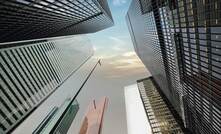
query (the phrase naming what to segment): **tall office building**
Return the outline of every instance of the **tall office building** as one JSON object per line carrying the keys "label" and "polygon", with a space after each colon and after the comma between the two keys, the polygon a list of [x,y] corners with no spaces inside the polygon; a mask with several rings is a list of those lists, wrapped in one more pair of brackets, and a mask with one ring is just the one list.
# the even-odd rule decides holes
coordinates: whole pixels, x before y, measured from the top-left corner
{"label": "tall office building", "polygon": [[80,37],[69,37],[55,40],[49,40],[45,42],[41,42],[17,47],[12,47],[0,50],[0,61],[1,69],[0,73],[1,81],[1,98],[0,96],[1,102],[1,112],[0,116],[1,122],[1,128],[4,131],[10,130],[15,125],[25,117],[33,110],[44,100],[48,97],[47,96],[54,92],[56,88],[60,85],[93,55],[92,47],[89,43],[85,38],[80,39]]}
{"label": "tall office building", "polygon": [[166,99],[163,93],[159,89],[159,87],[152,77],[141,79],[136,81],[138,83],[125,87],[125,101],[126,107],[127,123],[128,133],[131,134],[137,134],[135,133],[144,134],[178,134],[182,134],[186,132],[186,130],[182,124],[182,120],[177,120],[179,119],[175,117],[180,115],[174,114],[175,110],[172,106],[168,99]]}
{"label": "tall office building", "polygon": [[183,125],[179,125],[179,120],[176,120],[176,119],[172,113],[173,111],[174,113],[174,109],[170,108],[169,110],[169,107],[171,107],[171,104],[164,98],[162,93],[159,91],[158,86],[152,78],[153,77],[149,77],[149,78],[142,79],[137,81],[138,91],[139,89],[140,96],[142,100],[147,117],[150,124],[151,128],[153,134],[160,134],[158,133],[167,134],[183,134],[184,132],[182,126]]}
{"label": "tall office building", "polygon": [[0,1],[0,83],[0,107],[0,133],[9,133],[21,123],[26,118],[44,101],[71,76],[88,61],[93,54],[93,49],[88,40],[83,35],[79,36],[67,36],[70,35],[88,33],[92,33],[104,29],[113,25],[113,20],[106,0],[65,0],[61,1],[53,0],[8,0],[6,1]]}
{"label": "tall office building", "polygon": [[0,43],[5,42],[10,42],[15,41],[37,39],[42,38],[46,38],[60,36],[65,36],[69,35],[78,34],[90,33],[98,31],[113,25],[113,20],[106,0],[64,0],[60,1],[56,0],[8,0],[6,1],[0,1]]}
{"label": "tall office building", "polygon": [[[178,67],[176,63],[176,59],[172,56],[176,51],[174,50],[169,31],[164,30],[168,25],[168,19],[159,20],[159,16],[165,15],[161,12],[165,12],[166,8],[160,8],[161,10],[153,12],[151,3],[145,7],[145,1],[134,0],[130,7],[126,18],[127,18],[128,27],[129,27],[132,39],[134,43],[135,50],[141,59],[153,76],[155,80],[159,83],[159,85],[164,93],[170,101],[181,117],[183,116],[182,99],[182,92],[180,83],[179,78]],[[154,2],[154,6],[162,6]],[[155,19],[160,21],[161,22],[156,22]],[[143,8],[139,7],[143,4]],[[160,26],[162,22],[164,25]],[[165,34],[165,36],[162,35]]]}
{"label": "tall office building", "polygon": [[186,127],[193,133],[221,133],[221,86],[221,54],[220,56],[221,48],[220,46],[221,42],[221,6],[221,1],[217,0],[208,1],[210,0],[171,0],[167,1],[161,0],[133,0],[126,17],[129,29],[134,46],[136,52],[153,76],[154,79],[168,100],[169,100],[173,107],[182,119]]}

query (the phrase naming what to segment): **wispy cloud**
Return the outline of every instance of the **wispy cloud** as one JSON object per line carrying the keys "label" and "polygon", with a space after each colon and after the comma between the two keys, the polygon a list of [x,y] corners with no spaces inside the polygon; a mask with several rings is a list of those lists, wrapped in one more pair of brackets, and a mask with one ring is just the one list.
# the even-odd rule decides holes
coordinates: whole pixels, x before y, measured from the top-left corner
{"label": "wispy cloud", "polygon": [[133,51],[130,51],[125,53],[122,55],[125,57],[135,56],[137,54]]}
{"label": "wispy cloud", "polygon": [[110,59],[116,56],[115,54],[110,55],[106,54],[107,55],[96,55],[92,57],[95,59],[102,59],[102,60],[106,59]]}
{"label": "wispy cloud", "polygon": [[108,64],[104,64],[105,66],[106,77],[109,78],[118,78],[127,77],[139,74],[143,74],[147,71],[146,70],[143,64],[134,51],[126,51],[121,53],[113,55],[104,55],[98,58],[102,58],[102,62],[106,63]]}
{"label": "wispy cloud", "polygon": [[116,6],[121,6],[127,3],[127,0],[112,0],[113,5]]}
{"label": "wispy cloud", "polygon": [[119,45],[125,45],[126,44],[125,41],[117,37],[111,36],[108,38],[113,41],[114,41],[114,44]]}
{"label": "wispy cloud", "polygon": [[132,50],[127,50],[131,48],[128,47],[129,43],[123,39],[122,39],[118,37],[112,36],[108,36],[110,37],[107,37],[105,42],[101,42],[98,44],[94,45],[94,49],[96,52],[96,56],[94,57],[98,57],[102,59],[109,59],[116,56],[117,55],[123,56],[121,54]]}

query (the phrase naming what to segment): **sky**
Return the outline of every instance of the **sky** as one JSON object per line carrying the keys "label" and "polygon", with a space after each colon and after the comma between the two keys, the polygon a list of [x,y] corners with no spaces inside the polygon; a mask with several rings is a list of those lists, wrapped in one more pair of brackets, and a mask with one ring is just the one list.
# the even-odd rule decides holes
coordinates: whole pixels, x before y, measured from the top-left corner
{"label": "sky", "polygon": [[[109,4],[115,24],[113,27],[103,30],[99,32],[87,35],[90,41],[94,48],[95,52],[94,56],[89,60],[96,61],[97,59],[101,59],[101,66],[98,66],[84,86],[77,98],[80,108],[67,134],[78,134],[85,113],[88,105],[93,99],[97,100],[106,95],[109,99],[109,104],[104,116],[104,120],[103,125],[102,134],[127,134],[127,124],[126,117],[124,91],[124,87],[136,83],[136,80],[144,78],[150,75],[134,51],[130,36],[126,25],[125,16],[129,6],[130,0],[108,0]],[[64,83],[43,103],[18,127],[14,133],[19,134],[24,134],[24,129],[27,134],[33,130],[30,128],[36,128],[39,124],[45,117],[50,110],[55,106],[60,106],[64,101],[67,97],[71,97],[80,87],[80,83],[82,83],[88,72],[91,71],[91,64],[87,62]]]}
{"label": "sky", "polygon": [[111,10],[114,21],[114,26],[96,33],[90,34],[89,36],[93,45],[94,45],[94,49],[96,50],[96,55],[101,58],[110,58],[117,55],[127,52],[133,52],[133,46],[131,42],[131,38],[130,38],[125,19],[126,14],[131,0],[108,0],[110,9]]}
{"label": "sky", "polygon": [[135,84],[138,79],[144,78],[150,75],[146,69],[143,64],[134,51],[133,45],[128,31],[125,19],[126,13],[130,4],[131,0],[108,0],[109,4],[115,24],[113,27],[103,30],[99,32],[88,35],[95,50],[95,59],[100,58],[102,65],[97,68],[96,69],[82,91],[79,95],[77,99],[80,105],[80,108],[76,117],[70,129],[69,133],[77,133],[79,125],[81,124],[83,115],[86,111],[87,106],[92,99],[96,99],[97,100],[103,96],[107,96],[109,99],[109,104],[107,110],[105,114],[103,128],[103,134],[127,134],[127,127],[125,105],[124,91],[124,87],[133,84]]}
{"label": "sky", "polygon": [[[88,36],[91,41],[93,46],[95,50],[95,56],[92,58],[98,58],[109,65],[107,69],[108,70],[109,69],[107,76],[108,77],[119,77],[136,74],[139,73],[144,72],[145,69],[143,64],[138,57],[134,51],[134,49],[128,29],[125,18],[127,12],[131,2],[131,0],[108,0],[109,5],[114,21],[114,26],[96,33],[91,34]],[[130,72],[130,74],[127,73]]]}

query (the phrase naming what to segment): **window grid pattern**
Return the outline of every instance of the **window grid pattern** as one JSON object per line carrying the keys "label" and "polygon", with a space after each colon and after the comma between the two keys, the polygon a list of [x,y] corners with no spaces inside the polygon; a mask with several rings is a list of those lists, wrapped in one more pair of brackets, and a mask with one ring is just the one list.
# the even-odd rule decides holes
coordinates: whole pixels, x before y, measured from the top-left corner
{"label": "window grid pattern", "polygon": [[137,47],[137,43],[134,33],[134,29],[132,28],[134,28],[131,23],[131,19],[129,14],[127,13],[126,17],[126,21],[130,35],[131,39],[133,43],[134,49],[137,55],[139,55],[138,48]]}
{"label": "window grid pattern", "polygon": [[180,0],[176,2],[175,7],[171,12],[173,18],[170,23],[173,23],[173,32],[177,37],[178,41],[177,45],[181,54],[178,58],[180,61],[180,72],[182,72],[181,77],[183,81],[184,89],[186,95],[185,100],[186,123],[191,132],[196,133],[203,133],[208,134],[212,133],[217,134],[221,132],[221,75],[221,46],[220,48],[221,40],[221,1],[217,0],[211,0],[213,1],[205,0],[194,1],[188,0]]}
{"label": "window grid pattern", "polygon": [[161,88],[164,93],[171,102],[181,117],[183,117],[182,92],[179,76],[179,71],[177,63],[175,56],[176,56],[176,50],[174,42],[172,36],[170,32],[170,26],[169,22],[170,20],[169,15],[167,12],[168,9],[164,6],[165,4],[161,2],[155,1],[148,1],[151,6],[150,11],[144,14],[142,12],[141,6],[143,5],[139,5],[145,3],[140,3],[136,1],[133,1],[127,15],[127,19],[128,23],[132,30],[130,30],[131,37],[134,37],[133,40],[134,45],[139,56]]}
{"label": "window grid pattern", "polygon": [[154,85],[151,79],[152,78],[147,78],[147,79],[139,81],[138,82],[138,87],[142,101],[143,101],[144,107],[146,111],[148,119],[152,129],[153,134],[166,134],[171,133],[178,134],[182,134],[183,132],[179,125],[176,121],[174,117],[170,111],[167,105],[164,101],[160,94]]}
{"label": "window grid pattern", "polygon": [[152,2],[153,6],[153,12],[157,12],[155,14],[155,19],[159,38],[161,49],[161,51],[164,63],[167,80],[168,80],[169,92],[162,91],[166,94],[170,94],[170,98],[169,96],[168,98],[180,116],[184,119],[184,114],[182,100],[183,93],[182,88],[179,77],[179,70],[176,58],[176,49],[174,41],[173,36],[171,33],[171,27],[169,22],[170,20],[170,15],[168,11],[170,9],[166,6],[166,3],[159,1],[154,1],[156,2]]}
{"label": "window grid pattern", "polygon": [[[194,133],[212,133],[217,134],[221,132],[221,61],[221,10],[221,0],[170,0],[166,2],[162,1],[148,1],[152,4],[153,16],[145,18],[152,12],[142,14],[142,9],[137,5],[136,0],[133,0],[129,9],[127,16],[130,16],[130,22],[133,34],[131,34],[136,40],[136,51],[143,62],[151,73],[163,92],[173,105],[177,112],[182,115],[183,121],[188,129]],[[151,39],[155,34],[146,34],[151,29],[155,29],[158,42],[154,44]],[[151,58],[152,57],[162,64],[156,64]],[[156,75],[156,70],[163,76]],[[145,25],[139,22],[145,22]],[[154,22],[156,24],[149,25]],[[149,45],[153,43],[153,47]],[[157,53],[161,56],[156,56]],[[166,82],[163,80],[169,80]],[[160,77],[161,80],[157,79]],[[141,2],[137,4],[142,4]]]}
{"label": "window grid pattern", "polygon": [[[161,89],[166,92],[169,92],[168,83],[166,76],[161,50],[156,24],[154,18],[154,14],[153,12],[149,12],[145,14],[142,14],[140,6],[139,0],[133,0],[129,9],[127,15],[129,19],[127,19],[128,23],[133,30],[130,31],[131,36],[132,38],[133,36],[136,41],[135,46],[137,48],[136,53],[137,51],[138,55],[142,61],[151,73],[155,80],[158,82]],[[166,94],[169,95],[166,97],[171,98],[170,94]]]}
{"label": "window grid pattern", "polygon": [[93,26],[97,25],[102,24],[103,28],[109,27],[109,26],[113,25],[113,21],[110,13],[108,15],[105,10],[109,11],[108,6],[102,7],[97,1],[89,0],[61,0],[63,1],[57,0],[8,0],[6,1],[0,1],[0,13],[1,11],[0,18],[0,42],[8,42],[22,40],[26,40],[44,38],[52,37],[57,36],[61,36],[79,33],[84,32],[92,32],[99,31],[95,28],[91,27],[85,31],[78,31],[75,29],[73,29],[67,33],[65,33],[65,29],[70,29],[71,27],[75,27],[79,24],[88,20],[92,20],[96,19],[97,20],[105,18],[105,22],[104,25],[101,21],[93,22]]}
{"label": "window grid pattern", "polygon": [[[109,17],[108,19],[105,14],[102,14],[95,16],[92,18],[78,24],[74,26],[67,27],[63,29],[58,32],[53,34],[53,36],[59,36],[63,34],[68,35],[72,35],[73,33],[73,32],[77,34],[82,34],[87,33],[88,29],[94,28],[93,29],[95,30],[92,32],[95,32],[103,29],[108,26],[111,26],[112,24],[112,20],[111,22]],[[96,22],[96,26],[95,24]]]}
{"label": "window grid pattern", "polygon": [[[1,83],[0,94],[0,103],[1,107],[0,112],[0,131],[7,132],[9,131],[36,106],[42,101],[51,93],[66,79],[88,59],[93,53],[91,46],[83,41],[77,41],[76,38],[66,38],[62,39],[32,44],[28,44],[23,46],[18,47],[14,47],[0,50],[0,79]],[[72,44],[76,44],[75,46]]]}
{"label": "window grid pattern", "polygon": [[150,12],[152,10],[151,1],[152,0],[139,0],[142,13],[143,14]]}

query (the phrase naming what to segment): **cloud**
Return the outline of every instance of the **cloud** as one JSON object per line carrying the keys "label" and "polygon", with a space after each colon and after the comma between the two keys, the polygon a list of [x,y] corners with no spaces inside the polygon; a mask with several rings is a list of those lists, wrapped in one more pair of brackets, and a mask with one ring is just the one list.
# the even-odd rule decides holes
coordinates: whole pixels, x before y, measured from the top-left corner
{"label": "cloud", "polygon": [[125,70],[136,69],[144,67],[144,66],[138,57],[134,56],[127,59],[125,58],[123,58],[119,60],[117,60],[111,64],[115,64],[115,67],[113,68],[118,69]]}
{"label": "cloud", "polygon": [[133,51],[129,51],[131,52],[127,52],[122,55],[122,56],[126,57],[135,56],[137,54]]}
{"label": "cloud", "polygon": [[92,57],[95,59],[103,59],[101,60],[106,59],[110,59],[116,56],[115,54],[111,55],[105,54],[107,55],[96,55]]}
{"label": "cloud", "polygon": [[127,45],[128,47],[128,43],[124,40],[117,37],[111,36],[109,38],[108,36],[106,42],[95,45],[94,44],[94,49],[96,52],[96,56],[100,57],[107,59],[107,58],[111,58],[116,55],[119,55],[125,52],[129,51]]}
{"label": "cloud", "polygon": [[94,46],[93,45],[93,50],[96,51],[97,51],[98,48]]}
{"label": "cloud", "polygon": [[115,42],[116,45],[125,45],[126,44],[124,40],[121,39],[116,37],[110,36],[109,39]]}
{"label": "cloud", "polygon": [[127,3],[127,0],[113,0],[113,2],[112,2],[114,6],[121,6]]}
{"label": "cloud", "polygon": [[117,46],[113,46],[113,48],[112,49],[116,51],[124,51],[124,48]]}
{"label": "cloud", "polygon": [[101,57],[99,58],[102,58],[102,62],[106,64],[103,64],[106,73],[106,77],[109,78],[120,78],[127,77],[140,74],[146,74],[146,69],[145,67],[134,51],[126,51],[121,53],[113,55],[104,55]]}

